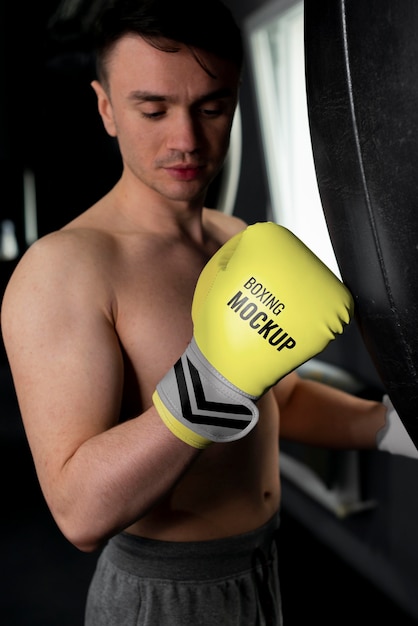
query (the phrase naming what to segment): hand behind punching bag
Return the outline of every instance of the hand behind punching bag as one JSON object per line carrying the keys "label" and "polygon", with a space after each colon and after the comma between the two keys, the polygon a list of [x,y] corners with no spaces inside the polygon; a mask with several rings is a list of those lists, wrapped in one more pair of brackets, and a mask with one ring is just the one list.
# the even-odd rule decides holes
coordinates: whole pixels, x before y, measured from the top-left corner
{"label": "hand behind punching bag", "polygon": [[305,3],[305,47],[308,108],[315,165],[324,213],[341,273],[355,300],[357,322],[367,349],[390,397],[414,443],[418,445],[418,151],[418,39],[415,34],[418,21],[418,3],[414,0],[396,3],[391,0],[362,0],[358,3],[339,0],[312,0]]}

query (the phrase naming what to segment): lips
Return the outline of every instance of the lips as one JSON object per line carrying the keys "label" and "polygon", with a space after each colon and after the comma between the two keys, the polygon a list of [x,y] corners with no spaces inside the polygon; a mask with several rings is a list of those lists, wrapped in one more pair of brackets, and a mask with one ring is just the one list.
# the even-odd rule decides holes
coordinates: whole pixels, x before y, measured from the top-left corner
{"label": "lips", "polygon": [[182,166],[173,166],[166,168],[167,173],[171,175],[175,179],[184,181],[193,180],[199,177],[202,171],[202,166],[180,165]]}

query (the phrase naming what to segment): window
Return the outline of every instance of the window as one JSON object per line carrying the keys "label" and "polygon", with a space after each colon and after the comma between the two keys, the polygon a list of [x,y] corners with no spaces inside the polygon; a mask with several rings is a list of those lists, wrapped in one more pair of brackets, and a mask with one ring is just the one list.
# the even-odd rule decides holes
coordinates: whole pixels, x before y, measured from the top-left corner
{"label": "window", "polygon": [[341,278],[331,243],[321,205],[315,172],[310,138],[305,87],[304,52],[304,24],[303,1],[275,0],[249,17],[244,26],[255,93],[271,204],[271,216],[273,220],[289,228],[331,268]]}

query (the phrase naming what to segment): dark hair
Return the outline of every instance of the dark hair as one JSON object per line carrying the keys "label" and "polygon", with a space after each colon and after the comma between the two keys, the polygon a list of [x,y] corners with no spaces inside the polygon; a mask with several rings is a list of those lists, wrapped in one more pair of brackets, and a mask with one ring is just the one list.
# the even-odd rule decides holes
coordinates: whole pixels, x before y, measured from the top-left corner
{"label": "dark hair", "polygon": [[95,36],[96,70],[99,80],[106,81],[106,61],[109,50],[123,35],[131,33],[138,34],[154,46],[167,52],[175,52],[180,48],[169,44],[162,47],[160,39],[165,39],[189,47],[199,63],[208,71],[199,58],[196,48],[212,53],[222,58],[233,61],[241,69],[243,58],[243,46],[240,30],[229,9],[219,0],[108,0],[96,23]]}

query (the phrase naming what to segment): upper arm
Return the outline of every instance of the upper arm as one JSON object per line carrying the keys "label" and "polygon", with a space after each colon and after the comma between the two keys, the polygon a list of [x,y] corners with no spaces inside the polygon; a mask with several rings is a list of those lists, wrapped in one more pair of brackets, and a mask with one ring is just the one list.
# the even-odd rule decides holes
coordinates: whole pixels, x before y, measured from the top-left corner
{"label": "upper arm", "polygon": [[12,276],[3,298],[1,318],[3,338],[13,377],[23,422],[41,483],[46,492],[65,464],[83,442],[113,425],[117,419],[120,405],[122,378],[122,360],[116,335],[106,310],[104,293],[99,281],[95,280],[94,267],[82,268],[82,263],[73,257],[71,248],[59,241],[51,240],[35,244],[26,254]]}
{"label": "upper arm", "polygon": [[294,371],[285,376],[277,383],[273,389],[279,406],[282,413],[286,410],[286,406],[290,403],[293,393],[299,381],[299,375]]}

